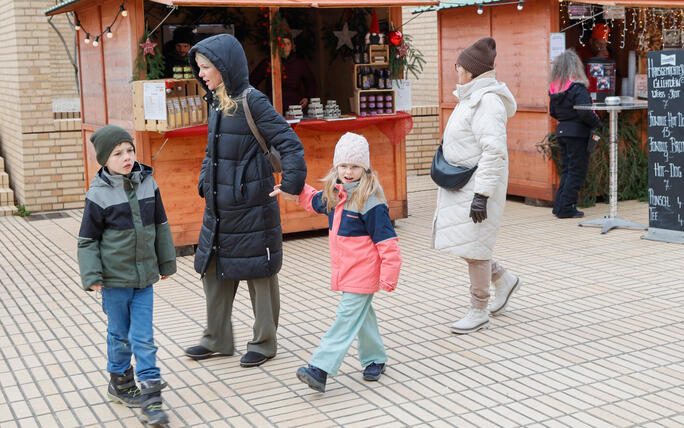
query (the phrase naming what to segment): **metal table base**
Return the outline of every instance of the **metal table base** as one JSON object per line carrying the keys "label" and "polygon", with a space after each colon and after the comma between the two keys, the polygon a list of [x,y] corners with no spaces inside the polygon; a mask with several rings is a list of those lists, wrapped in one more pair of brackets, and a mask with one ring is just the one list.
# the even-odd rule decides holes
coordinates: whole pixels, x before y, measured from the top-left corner
{"label": "metal table base", "polygon": [[609,215],[599,219],[586,220],[579,223],[579,226],[586,227],[602,227],[601,233],[604,234],[614,228],[624,228],[640,230],[648,230],[647,226],[628,220],[617,217],[617,197],[618,177],[617,173],[618,161],[618,113],[622,110],[630,110],[647,108],[647,104],[641,103],[629,103],[617,105],[607,105],[604,103],[598,103],[593,105],[577,105],[573,107],[579,110],[607,110],[609,114],[609,126],[610,135],[609,148],[609,200],[610,210]]}

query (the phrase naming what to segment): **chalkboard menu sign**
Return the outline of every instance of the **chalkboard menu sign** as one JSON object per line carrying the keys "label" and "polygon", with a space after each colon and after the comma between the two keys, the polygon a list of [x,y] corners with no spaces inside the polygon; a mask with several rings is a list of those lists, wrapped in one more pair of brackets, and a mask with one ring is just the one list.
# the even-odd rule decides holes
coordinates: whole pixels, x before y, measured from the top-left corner
{"label": "chalkboard menu sign", "polygon": [[672,242],[684,243],[684,90],[684,50],[649,51],[647,61],[648,95],[648,120],[649,232],[645,238]]}

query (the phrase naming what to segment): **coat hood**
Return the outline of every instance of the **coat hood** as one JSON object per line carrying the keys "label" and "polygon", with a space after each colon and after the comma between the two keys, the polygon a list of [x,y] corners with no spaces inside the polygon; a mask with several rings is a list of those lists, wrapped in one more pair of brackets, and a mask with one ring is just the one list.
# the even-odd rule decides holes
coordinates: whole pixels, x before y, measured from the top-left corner
{"label": "coat hood", "polygon": [[188,54],[193,73],[196,78],[208,93],[210,92],[205,83],[199,76],[199,68],[195,60],[195,54],[200,53],[208,58],[212,63],[220,72],[228,95],[232,97],[236,97],[242,93],[249,85],[249,76],[247,60],[243,47],[235,37],[227,34],[220,34],[204,39],[192,47]]}
{"label": "coat hood", "polygon": [[497,81],[495,70],[491,70],[477,77],[468,83],[461,85],[459,84],[453,94],[461,101],[469,101],[472,107],[476,106],[485,94],[491,93],[499,96],[503,103],[506,109],[508,117],[512,117],[515,113],[517,109],[517,104],[512,94],[505,83]]}

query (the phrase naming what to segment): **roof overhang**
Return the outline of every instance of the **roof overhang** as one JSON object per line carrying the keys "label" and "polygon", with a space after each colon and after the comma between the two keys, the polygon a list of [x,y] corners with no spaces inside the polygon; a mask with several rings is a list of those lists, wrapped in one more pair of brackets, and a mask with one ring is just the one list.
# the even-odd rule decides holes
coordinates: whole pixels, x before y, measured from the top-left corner
{"label": "roof overhang", "polygon": [[450,0],[448,1],[442,1],[435,5],[429,5],[412,10],[411,13],[415,14],[430,11],[436,11],[454,8],[483,5],[485,4],[504,3],[510,3],[518,0]]}
{"label": "roof overhang", "polygon": [[151,0],[157,3],[173,6],[196,7],[283,7],[287,8],[304,7],[331,8],[354,7],[425,6],[440,4],[439,1],[403,0]]}
{"label": "roof overhang", "polygon": [[[200,7],[287,7],[291,8],[298,7],[327,7],[331,8],[354,7],[427,6],[434,5],[438,5],[440,1],[425,0],[315,0],[150,0],[167,6]],[[75,9],[85,7],[92,3],[94,4],[102,0],[66,0],[44,11],[44,14],[50,16],[74,11]]]}

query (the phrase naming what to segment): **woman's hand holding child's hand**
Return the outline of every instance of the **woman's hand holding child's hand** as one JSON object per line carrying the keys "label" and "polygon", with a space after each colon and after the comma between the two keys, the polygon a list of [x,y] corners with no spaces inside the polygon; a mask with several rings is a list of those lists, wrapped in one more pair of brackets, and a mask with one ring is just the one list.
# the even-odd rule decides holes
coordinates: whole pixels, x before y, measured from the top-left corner
{"label": "woman's hand holding child's hand", "polygon": [[278,184],[274,186],[274,191],[269,194],[269,196],[274,197],[280,195],[285,199],[290,200],[296,202],[298,202],[299,198],[297,195],[293,195],[285,192],[280,189],[281,186],[282,185]]}
{"label": "woman's hand holding child's hand", "polygon": [[392,284],[388,282],[381,280],[380,281],[380,287],[384,290],[388,292],[391,292],[395,290],[396,288],[396,284]]}

